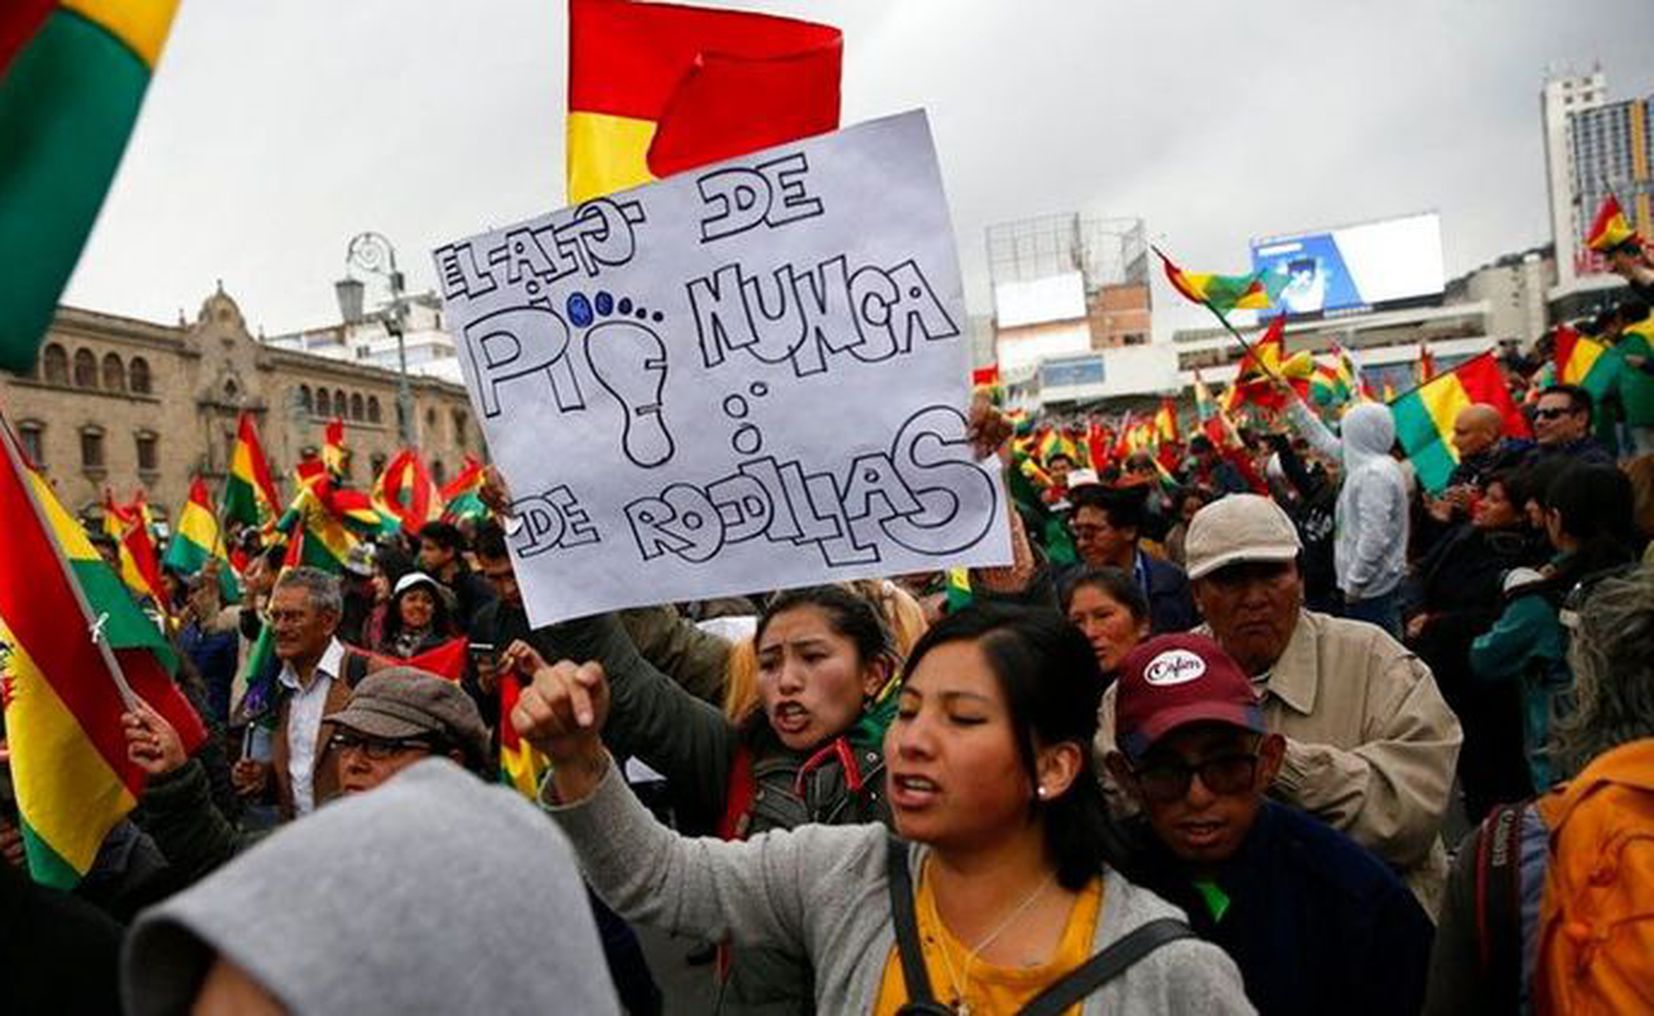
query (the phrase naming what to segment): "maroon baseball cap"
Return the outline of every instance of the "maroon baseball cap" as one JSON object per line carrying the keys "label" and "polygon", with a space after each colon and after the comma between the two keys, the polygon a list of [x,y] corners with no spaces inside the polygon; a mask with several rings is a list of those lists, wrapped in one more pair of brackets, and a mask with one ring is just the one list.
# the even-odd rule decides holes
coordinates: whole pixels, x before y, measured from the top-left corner
{"label": "maroon baseball cap", "polygon": [[1266,732],[1261,706],[1244,670],[1213,640],[1196,634],[1180,633],[1157,636],[1135,647],[1123,661],[1117,682],[1115,708],[1116,743],[1132,758],[1140,758],[1162,737],[1179,726],[1202,721],[1222,722],[1258,733]]}

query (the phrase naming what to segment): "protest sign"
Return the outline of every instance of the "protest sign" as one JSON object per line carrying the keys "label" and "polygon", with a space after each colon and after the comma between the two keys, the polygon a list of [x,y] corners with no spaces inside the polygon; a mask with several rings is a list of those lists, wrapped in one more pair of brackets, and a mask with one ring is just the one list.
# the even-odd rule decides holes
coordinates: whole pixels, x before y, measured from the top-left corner
{"label": "protest sign", "polygon": [[925,115],[916,111],[720,163],[441,247],[434,256],[465,380],[492,453],[512,492],[518,525],[509,541],[530,619],[537,625],[618,607],[1011,560],[1005,498],[996,462],[976,463],[965,437],[970,361],[962,288],[941,181]]}

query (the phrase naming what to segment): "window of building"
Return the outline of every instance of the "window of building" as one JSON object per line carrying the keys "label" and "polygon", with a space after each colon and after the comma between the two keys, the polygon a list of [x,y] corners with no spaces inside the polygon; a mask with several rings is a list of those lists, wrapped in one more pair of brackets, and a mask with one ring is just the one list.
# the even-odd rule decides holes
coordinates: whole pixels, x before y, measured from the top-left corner
{"label": "window of building", "polygon": [[424,437],[427,442],[434,442],[437,438],[437,411],[433,408],[426,411],[425,418],[425,433]]}
{"label": "window of building", "polygon": [[150,369],[146,360],[142,357],[134,357],[130,362],[128,369],[128,384],[130,391],[136,394],[149,395],[152,390]]}
{"label": "window of building", "polygon": [[334,393],[334,414],[342,418],[348,415],[348,402],[346,394],[340,389],[336,389]]}
{"label": "window of building", "polygon": [[67,353],[63,346],[54,343],[47,346],[44,352],[43,359],[45,380],[48,384],[65,385],[69,384],[69,370]]}
{"label": "window of building", "polygon": [[318,388],[316,393],[315,408],[316,415],[324,417],[330,416],[332,412],[332,398],[330,392],[324,388]]}
{"label": "window of building", "polygon": [[452,419],[455,443],[462,450],[468,449],[468,414],[463,410],[453,410]]}
{"label": "window of building", "polygon": [[353,393],[350,397],[350,415],[352,420],[357,421],[362,421],[365,416],[365,409],[363,397],[360,393]]}
{"label": "window of building", "polygon": [[314,408],[312,392],[308,385],[301,385],[298,390],[298,398],[299,404],[303,412],[308,415],[313,413]]}
{"label": "window of building", "polygon": [[121,358],[115,353],[105,354],[102,364],[102,387],[106,390],[114,392],[124,392],[127,386],[126,371]]}
{"label": "window of building", "polygon": [[98,369],[95,355],[87,349],[79,349],[74,355],[74,383],[76,387],[95,389],[98,385]]}
{"label": "window of building", "polygon": [[158,437],[155,433],[147,431],[139,431],[135,436],[137,460],[137,467],[140,472],[150,473],[159,472]]}
{"label": "window of building", "polygon": [[81,429],[80,438],[82,468],[89,471],[100,471],[106,468],[103,428],[89,425]]}
{"label": "window of building", "polygon": [[35,466],[45,466],[44,447],[44,424],[38,421],[26,420],[18,423],[18,434],[24,453]]}
{"label": "window of building", "polygon": [[376,424],[380,423],[382,419],[382,412],[380,402],[376,396],[369,396],[366,405],[366,414],[368,422]]}
{"label": "window of building", "polygon": [[382,452],[374,452],[370,458],[370,463],[374,476],[377,477],[382,475],[388,460],[386,454]]}
{"label": "window of building", "polygon": [[440,459],[435,459],[431,464],[431,475],[434,482],[439,486],[444,485],[447,481],[446,468],[444,462]]}

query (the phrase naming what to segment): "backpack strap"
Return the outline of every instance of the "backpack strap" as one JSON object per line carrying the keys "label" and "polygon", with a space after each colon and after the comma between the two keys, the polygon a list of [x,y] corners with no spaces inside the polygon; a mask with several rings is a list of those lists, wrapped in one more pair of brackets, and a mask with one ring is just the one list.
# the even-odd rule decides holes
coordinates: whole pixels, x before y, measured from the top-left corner
{"label": "backpack strap", "polygon": [[347,646],[344,653],[342,671],[341,675],[349,688],[354,689],[368,674],[371,661],[369,655],[352,647]]}
{"label": "backpack strap", "polygon": [[887,837],[887,883],[898,950],[908,1002],[898,1011],[905,1014],[948,1013],[952,1011],[936,1002],[927,973],[918,931],[913,887],[908,864],[908,844],[893,835]]}
{"label": "backpack strap", "polygon": [[1497,805],[1482,822],[1475,844],[1475,931],[1484,984],[1492,994],[1491,1009],[1516,1012],[1522,977],[1522,932],[1521,837],[1524,806],[1520,804]]}
{"label": "backpack strap", "polygon": [[1192,928],[1184,921],[1174,918],[1158,918],[1139,926],[1045,989],[1019,1011],[1019,1016],[1059,1016],[1158,948],[1177,940],[1196,937]]}

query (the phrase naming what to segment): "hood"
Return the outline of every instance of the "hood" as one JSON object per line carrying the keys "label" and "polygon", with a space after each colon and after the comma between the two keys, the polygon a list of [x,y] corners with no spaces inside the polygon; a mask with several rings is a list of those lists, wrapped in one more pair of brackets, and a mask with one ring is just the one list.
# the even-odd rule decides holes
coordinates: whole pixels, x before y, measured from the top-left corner
{"label": "hood", "polygon": [[1376,457],[1388,457],[1395,440],[1395,425],[1389,408],[1381,403],[1367,402],[1356,406],[1345,415],[1341,424],[1341,434],[1343,458],[1347,470],[1351,470]]}
{"label": "hood", "polygon": [[416,764],[375,790],[333,803],[275,833],[198,884],[139,916],[122,956],[122,990],[126,1011],[138,1015],[188,1013],[198,984],[218,953],[226,955],[294,1013],[398,1014],[411,1012],[618,1013],[588,899],[563,833],[532,805],[506,788],[486,784],[444,759]]}

